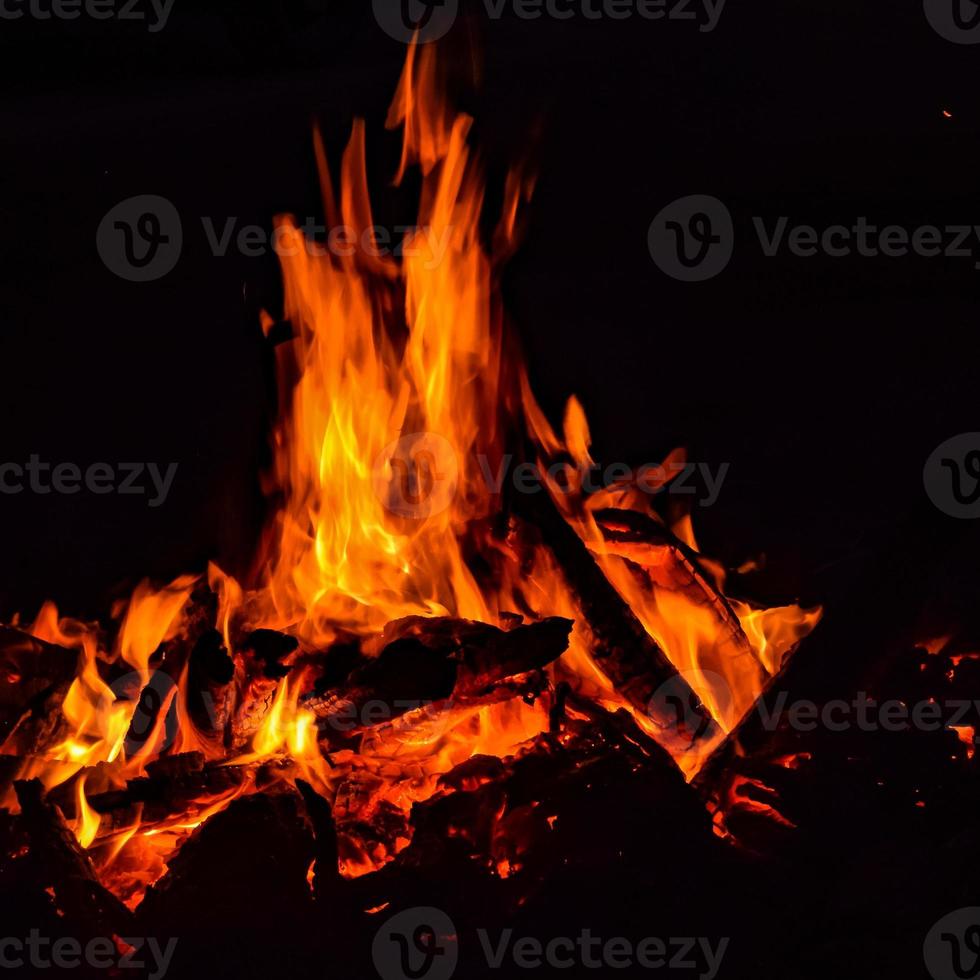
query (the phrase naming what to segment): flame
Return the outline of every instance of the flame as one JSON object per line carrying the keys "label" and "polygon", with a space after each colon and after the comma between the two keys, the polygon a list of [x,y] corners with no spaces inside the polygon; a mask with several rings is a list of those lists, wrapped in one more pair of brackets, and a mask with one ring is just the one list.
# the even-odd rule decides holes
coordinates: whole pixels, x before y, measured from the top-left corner
{"label": "flame", "polygon": [[86,849],[90,847],[96,838],[100,826],[101,818],[90,806],[86,798],[84,788],[87,776],[82,775],[76,783],[76,818],[73,830],[81,846]]}
{"label": "flame", "polygon": [[[669,529],[680,546],[655,541],[609,541],[596,516],[606,508],[616,508],[642,516],[653,525],[664,523],[651,506],[651,496],[634,483],[617,484],[586,497],[576,481],[576,475],[591,465],[591,437],[583,408],[574,396],[567,403],[561,438],[557,435],[538,405],[526,377],[522,375],[522,396],[531,433],[540,451],[542,465],[553,458],[569,457],[574,465],[566,487],[548,480],[553,501],[593,554],[608,579],[725,732],[731,732],[779,670],[789,652],[814,628],[821,616],[820,608],[805,610],[795,605],[763,609],[724,595],[725,573],[716,563],[700,555],[689,515],[684,515]],[[693,777],[717,741],[692,746],[676,760],[687,775]],[[684,460],[684,453],[678,449],[663,464]],[[636,720],[656,737],[641,715]],[[721,597],[720,603],[708,600],[713,591]]]}
{"label": "flame", "polygon": [[[19,777],[40,776],[50,790],[76,776],[73,830],[108,885],[133,908],[189,833],[256,785],[254,765],[265,763],[263,780],[306,778],[331,803],[356,781],[358,815],[365,823],[384,806],[407,812],[439,790],[439,777],[475,755],[511,757],[549,728],[550,695],[485,704],[424,706],[371,729],[349,748],[322,749],[315,715],[302,705],[316,678],[308,663],[338,640],[367,639],[402,616],[449,616],[507,627],[515,610],[530,620],[558,614],[575,622],[567,652],[549,668],[549,680],[612,710],[626,707],[655,739],[657,727],[630,706],[592,656],[594,637],[552,551],[513,522],[501,533],[501,494],[492,491],[486,474],[499,472],[509,441],[530,434],[543,459],[564,455],[580,468],[590,464],[591,438],[584,408],[574,397],[568,402],[561,439],[543,416],[504,330],[496,270],[514,248],[519,207],[532,182],[515,168],[506,179],[499,225],[489,237],[482,232],[484,177],[468,143],[472,119],[452,111],[443,96],[434,46],[411,47],[386,124],[404,130],[396,183],[416,164],[422,175],[417,227],[405,237],[401,258],[379,254],[366,175],[365,125],[357,120],[342,160],[338,196],[318,131],[313,143],[328,225],[353,229],[356,246],[337,255],[306,239],[290,216],[277,219],[284,288],[283,317],[293,336],[275,348],[283,409],[272,435],[274,461],[266,487],[279,505],[258,552],[255,575],[244,585],[212,564],[206,581],[217,602],[215,627],[234,663],[234,694],[222,710],[238,711],[249,684],[258,684],[271,702],[247,743],[231,746],[227,730],[200,731],[191,699],[191,650],[199,629],[192,612],[197,576],[182,576],[160,589],[144,581],[112,616],[119,623],[113,643],[97,625],[59,618],[54,604],[45,603],[29,631],[37,638],[78,652],[78,668],[63,700],[56,739],[23,762]],[[677,548],[614,544],[599,525],[598,511],[612,506],[659,521],[636,486],[618,485],[588,498],[575,486],[552,497],[608,579],[703,701],[723,732],[731,730],[819,617],[819,610],[761,609],[729,597],[724,610],[691,596],[721,594],[725,572],[699,553],[689,517],[681,515],[671,529]],[[94,794],[121,789],[160,759],[196,752],[244,774],[239,785],[193,800],[183,812],[150,825],[139,815],[123,830],[106,827],[91,803]],[[254,676],[241,639],[254,629],[278,630],[300,641],[284,677]],[[370,872],[393,858],[409,841],[403,834],[386,846],[342,834],[340,869],[347,876]],[[692,777],[715,741],[678,754],[677,763]],[[501,877],[519,872],[515,854],[495,864]],[[137,711],[152,691],[156,700],[148,721]],[[682,566],[690,587],[672,587],[671,576]],[[277,320],[264,311],[260,322],[267,337]]]}
{"label": "flame", "polygon": [[162,590],[155,590],[148,581],[143,581],[134,591],[121,626],[119,642],[119,656],[138,671],[142,684],[146,684],[149,674],[148,665],[150,656],[157,650],[163,641],[171,637],[177,624],[179,614],[186,602],[198,577],[187,575],[179,578]]}

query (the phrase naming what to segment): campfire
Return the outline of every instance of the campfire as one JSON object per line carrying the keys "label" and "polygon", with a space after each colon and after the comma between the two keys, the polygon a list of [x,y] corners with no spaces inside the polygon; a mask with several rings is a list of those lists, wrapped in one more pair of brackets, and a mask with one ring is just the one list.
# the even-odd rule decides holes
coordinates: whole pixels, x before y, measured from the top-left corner
{"label": "campfire", "polygon": [[[272,435],[274,463],[264,480],[272,512],[250,577],[240,581],[215,566],[160,587],[144,582],[99,625],[61,617],[53,604],[0,630],[0,731],[6,879],[36,882],[45,914],[65,919],[86,935],[123,937],[134,921],[167,921],[167,906],[193,887],[203,910],[236,855],[269,854],[270,873],[296,903],[329,903],[336,923],[403,903],[406,876],[433,872],[450,848],[465,854],[474,895],[499,887],[519,905],[563,859],[549,839],[604,765],[622,766],[659,786],[707,781],[717,790],[692,797],[720,839],[728,836],[732,781],[724,778],[731,735],[820,618],[819,609],[761,606],[726,593],[725,569],[699,551],[689,512],[660,494],[684,452],[595,491],[585,487],[592,443],[584,407],[571,397],[559,427],[540,408],[499,296],[500,269],[515,247],[533,179],[522,165],[510,170],[492,216],[468,117],[451,110],[433,45],[412,47],[386,121],[404,140],[396,181],[418,186],[418,218],[398,258],[363,248],[341,254],[315,249],[289,216],[278,219],[285,308],[264,315],[262,325],[277,358],[281,410]],[[320,135],[314,139],[327,225],[372,234],[364,123],[357,121],[335,184]],[[540,477],[540,492],[523,494],[496,478],[517,460]]]}

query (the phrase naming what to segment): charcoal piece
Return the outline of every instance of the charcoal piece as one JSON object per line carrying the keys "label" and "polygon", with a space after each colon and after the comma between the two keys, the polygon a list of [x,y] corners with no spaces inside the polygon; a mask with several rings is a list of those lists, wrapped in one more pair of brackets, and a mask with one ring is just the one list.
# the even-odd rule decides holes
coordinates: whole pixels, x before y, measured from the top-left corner
{"label": "charcoal piece", "polygon": [[133,919],[128,909],[99,883],[89,858],[68,826],[60,809],[45,798],[42,783],[34,779],[15,782],[14,786],[21,809],[20,817],[28,845],[34,883],[48,890],[61,916],[94,936],[128,935]]}

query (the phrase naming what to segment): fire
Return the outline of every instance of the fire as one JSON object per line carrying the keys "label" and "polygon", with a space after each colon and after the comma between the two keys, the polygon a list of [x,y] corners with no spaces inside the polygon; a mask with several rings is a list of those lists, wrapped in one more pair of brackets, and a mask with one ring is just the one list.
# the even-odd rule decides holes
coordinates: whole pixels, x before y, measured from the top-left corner
{"label": "fire", "polygon": [[79,842],[84,849],[90,847],[97,835],[101,821],[99,815],[92,810],[87,801],[84,790],[86,779],[83,775],[76,783],[76,810],[77,814],[74,831]]}
{"label": "fire", "polygon": [[[787,655],[816,625],[822,612],[793,606],[763,609],[724,595],[725,576],[719,565],[700,556],[689,516],[683,517],[669,530],[651,506],[652,496],[637,484],[619,484],[586,497],[575,484],[575,474],[591,462],[589,454],[591,439],[584,410],[574,397],[567,404],[562,438],[557,435],[538,406],[525,377],[523,391],[529,424],[543,460],[571,458],[571,482],[568,486],[548,485],[556,504],[595,557],[606,576],[705,705],[724,733],[732,731],[782,665]],[[677,758],[684,771],[692,776],[717,742],[708,742]],[[607,508],[617,508],[612,524],[602,519]],[[683,452],[677,449],[671,457],[683,460]]]}
{"label": "fire", "polygon": [[[387,122],[404,130],[398,181],[416,165],[422,174],[418,223],[397,260],[368,247],[337,256],[312,247],[289,216],[278,220],[285,291],[283,317],[293,337],[276,348],[283,411],[273,433],[274,465],[266,485],[281,504],[264,538],[252,581],[243,584],[212,566],[205,578],[184,575],[160,590],[144,582],[114,615],[115,632],[63,618],[47,603],[28,631],[36,638],[77,652],[78,664],[50,738],[25,757],[18,778],[40,777],[48,789],[72,788],[73,830],[107,883],[132,905],[166,869],[166,860],[193,829],[257,785],[304,778],[342,814],[354,805],[362,823],[383,811],[402,815],[406,829],[387,846],[340,833],[341,870],[350,876],[375,870],[408,843],[408,812],[439,790],[439,776],[477,755],[509,757],[550,728],[560,688],[609,709],[627,708],[653,737],[664,741],[689,778],[742,717],[820,615],[794,606],[763,610],[723,595],[723,572],[700,555],[687,517],[668,528],[636,485],[618,485],[588,497],[575,482],[576,470],[589,462],[591,439],[583,406],[570,399],[560,438],[537,405],[513,341],[506,338],[496,270],[515,245],[518,210],[531,184],[517,169],[507,179],[500,221],[488,247],[481,225],[484,206],[483,174],[468,141],[472,120],[444,102],[433,45],[411,48]],[[358,738],[327,746],[308,702],[324,653],[353,641],[368,656],[379,655],[379,636],[390,623],[410,617],[451,617],[510,630],[516,621],[564,617],[574,623],[567,651],[547,668],[548,691],[533,689],[531,674],[520,672],[507,698],[418,706],[400,715],[367,724]],[[594,655],[596,637],[546,537],[509,518],[485,477],[528,435],[542,461],[569,460],[570,487],[550,487],[555,506],[612,586],[699,700],[712,732],[667,740],[662,725],[622,692]],[[96,798],[169,765],[199,766],[216,761],[229,783],[200,792],[179,814],[149,819],[142,803],[124,820],[110,820],[96,809]],[[342,161],[338,198],[318,133],[314,141],[328,225],[352,229],[370,245],[373,222],[365,168],[365,128],[357,121]],[[256,630],[293,638],[274,653],[261,649]],[[213,616],[203,625],[194,597],[201,588],[214,600]],[[515,874],[517,864],[503,856],[496,873]],[[0,752],[24,751],[11,734]],[[262,315],[267,334],[275,318]]]}
{"label": "fire", "polygon": [[[293,631],[312,645],[327,646],[341,628],[368,633],[403,615],[450,615],[489,621],[490,606],[463,558],[467,526],[492,512],[491,501],[477,461],[501,455],[503,373],[500,316],[493,303],[490,260],[479,244],[479,223],[483,194],[467,142],[471,119],[461,115],[450,121],[437,96],[432,52],[427,47],[408,61],[388,122],[405,130],[402,170],[417,160],[426,176],[416,231],[404,245],[404,260],[362,255],[313,255],[290,218],[282,219],[285,314],[296,336],[278,349],[281,386],[291,403],[275,434],[276,485],[288,501],[274,530],[274,549],[266,567],[266,586],[256,600],[262,623]],[[343,160],[339,208],[321,148],[318,154],[329,225],[354,229],[362,241],[373,225],[364,167],[364,127],[357,122]]]}

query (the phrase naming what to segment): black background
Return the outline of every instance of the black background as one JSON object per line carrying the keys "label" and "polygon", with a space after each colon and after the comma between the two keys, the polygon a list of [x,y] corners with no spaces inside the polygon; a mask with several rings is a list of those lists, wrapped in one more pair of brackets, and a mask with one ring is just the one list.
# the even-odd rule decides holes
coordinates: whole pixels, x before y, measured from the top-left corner
{"label": "black background", "polygon": [[[811,689],[843,690],[860,663],[908,652],[915,635],[956,631],[972,615],[977,579],[977,525],[941,514],[924,493],[921,468],[939,442],[977,426],[975,304],[980,273],[967,258],[762,257],[750,217],[814,224],[979,224],[977,49],[948,43],[930,28],[919,3],[729,0],[714,33],[687,22],[487,19],[476,3],[448,40],[482,53],[482,83],[467,99],[492,176],[527,154],[540,174],[523,244],[505,279],[507,306],[528,353],[535,387],[553,418],[573,391],[588,410],[598,460],[648,462],[679,443],[714,469],[731,464],[718,503],[694,514],[704,549],[734,563],[764,552],[768,567],[747,590],[768,600],[822,602],[828,615],[798,657]],[[381,126],[406,50],[379,29],[365,0],[329,3],[215,3],[209,8],[178,0],[166,29],[153,35],[139,23],[0,21],[2,181],[0,202],[0,461],[179,463],[167,504],[152,510],[139,496],[0,496],[0,615],[31,613],[49,596],[74,616],[105,616],[109,600],[145,575],[164,580],[214,559],[236,573],[246,569],[264,513],[258,481],[274,399],[270,351],[258,327],[258,309],[277,302],[276,259],[213,256],[200,217],[270,227],[274,213],[320,214],[309,123],[318,117],[336,161],[355,115],[365,116],[378,220],[410,220],[384,192],[398,144]],[[928,923],[960,902],[943,898],[961,873],[957,858],[902,864],[925,837],[920,824],[896,823],[877,856],[861,863],[885,829],[871,807],[859,832],[846,799],[829,794],[820,818],[851,829],[852,850],[839,852],[832,823],[814,852],[813,867],[840,853],[840,866],[810,889],[805,863],[790,887],[813,910],[824,906],[821,889],[850,895],[846,911],[812,925],[817,947],[875,910],[879,931],[826,955],[840,976],[888,940],[895,965],[916,956]],[[736,219],[736,253],[728,268],[710,283],[686,284],[669,279],[651,262],[646,235],[654,214],[675,198],[696,192],[721,197]],[[95,250],[95,228],[111,206],[136,194],[159,194],[175,202],[186,237],[180,265],[157,283],[131,284],[111,274]],[[903,919],[881,903],[928,874],[933,878]]]}
{"label": "black background", "polygon": [[[718,504],[695,516],[706,547],[734,561],[765,551],[776,593],[820,592],[814,571],[902,541],[911,565],[938,562],[974,528],[936,512],[922,489],[921,466],[940,440],[975,427],[974,298],[980,275],[969,258],[762,258],[750,217],[810,223],[969,224],[978,221],[976,52],[934,34],[918,4],[730,3],[712,34],[683,21],[489,20],[476,4],[448,39],[482,52],[482,84],[471,103],[492,174],[517,156],[533,155],[539,175],[524,245],[506,277],[507,304],[529,352],[535,384],[553,414],[572,391],[586,404],[600,461],[646,462],[679,443],[697,460],[731,467]],[[310,118],[320,118],[332,153],[340,155],[354,113],[368,117],[373,186],[383,189],[394,156],[382,122],[405,51],[379,29],[367,4],[215,4],[206,10],[177,1],[165,30],[150,34],[140,23],[22,20],[1,22],[3,189],[0,459],[22,463],[33,451],[49,462],[178,461],[179,472],[166,505],[152,510],[141,497],[21,494],[0,499],[0,610],[32,612],[49,595],[75,613],[97,614],[111,591],[143,575],[170,576],[214,558],[239,571],[247,562],[262,511],[257,482],[271,400],[268,351],[256,323],[258,306],[275,302],[276,260],[209,254],[200,217],[269,227],[276,212],[320,215],[310,143]],[[667,277],[650,261],[646,230],[661,206],[690,192],[717,195],[735,216],[737,243],[733,263],[712,282],[685,285]],[[127,284],[105,268],[95,250],[95,228],[117,201],[145,192],[172,199],[184,220],[185,250],[176,271],[156,283]]]}

